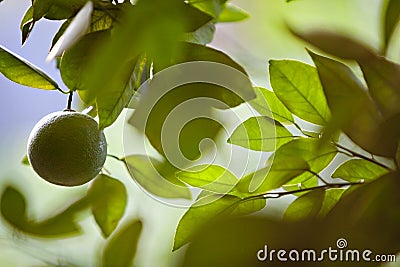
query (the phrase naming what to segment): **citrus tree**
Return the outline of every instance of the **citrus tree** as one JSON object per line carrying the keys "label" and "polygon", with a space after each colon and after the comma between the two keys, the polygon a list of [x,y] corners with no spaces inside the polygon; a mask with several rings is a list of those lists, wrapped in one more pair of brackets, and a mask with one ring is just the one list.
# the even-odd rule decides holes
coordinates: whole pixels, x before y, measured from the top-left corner
{"label": "citrus tree", "polygon": [[[386,256],[385,261],[390,261],[400,251],[399,232],[399,158],[400,66],[385,56],[400,16],[400,5],[394,0],[386,1],[382,11],[383,33],[382,48],[378,51],[353,38],[328,31],[307,32],[288,26],[288,30],[306,43],[314,66],[296,60],[269,60],[270,89],[253,86],[245,69],[225,53],[207,45],[212,41],[216,23],[240,21],[248,17],[247,13],[224,0],[196,1],[169,0],[136,1],[34,0],[21,21],[22,43],[29,42],[28,37],[38,21],[45,19],[64,21],[53,39],[47,60],[56,62],[65,88],[31,63],[4,47],[0,47],[0,71],[7,78],[22,85],[43,90],[57,90],[66,96],[66,110],[44,117],[32,131],[24,164],[30,165],[41,178],[60,186],[85,186],[87,193],[53,216],[39,221],[30,217],[24,195],[15,187],[7,186],[1,194],[1,215],[10,227],[29,238],[59,238],[81,234],[77,214],[89,209],[105,240],[97,263],[102,266],[129,266],[133,264],[143,225],[140,219],[123,220],[130,193],[126,186],[103,166],[107,156],[119,162],[143,190],[153,197],[167,204],[187,207],[177,226],[171,249],[180,251],[188,243],[180,266],[256,266],[288,264],[310,265],[313,260],[328,265],[347,265],[381,264],[374,255]],[[108,154],[103,130],[112,126],[123,111],[128,113],[124,133],[125,155]],[[336,259],[309,254],[307,259],[282,254],[277,259],[266,249],[313,249],[322,251],[334,245]],[[294,198],[281,217],[244,216],[267,210],[270,200],[290,195]],[[346,247],[370,252],[361,259],[347,260]],[[82,113],[70,110],[73,93],[78,95],[85,109]],[[135,144],[131,154],[132,128],[146,137],[142,145]],[[231,131],[222,117],[236,117],[236,126]],[[241,166],[238,172],[235,159],[246,165],[260,163],[251,170]],[[221,143],[231,149],[230,157],[224,157],[225,150],[215,150]],[[251,115],[243,116],[240,110],[244,105]]]}

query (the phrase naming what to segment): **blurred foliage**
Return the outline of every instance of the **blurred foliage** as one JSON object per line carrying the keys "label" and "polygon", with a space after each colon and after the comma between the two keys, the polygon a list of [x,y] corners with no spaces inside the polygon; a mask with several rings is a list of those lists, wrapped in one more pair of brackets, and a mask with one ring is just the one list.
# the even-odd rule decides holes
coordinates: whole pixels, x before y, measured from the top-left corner
{"label": "blurred foliage", "polygon": [[[265,262],[256,258],[258,253],[266,253],[265,246],[276,249],[325,249],[333,246],[339,238],[345,238],[353,248],[370,250],[377,254],[397,254],[400,250],[399,174],[400,104],[400,66],[386,58],[385,54],[400,17],[400,6],[397,1],[388,0],[382,11],[383,51],[376,51],[353,38],[326,31],[303,32],[291,27],[292,33],[325,55],[307,50],[315,66],[292,60],[269,60],[270,89],[250,86],[250,81],[235,94],[221,86],[198,82],[182,85],[162,97],[150,110],[143,126],[139,118],[148,111],[153,92],[137,96],[139,89],[150,76],[153,83],[157,74],[169,67],[182,63],[205,61],[227,65],[247,77],[246,70],[225,53],[205,45],[212,41],[216,23],[240,21],[248,17],[247,13],[223,0],[189,1],[139,0],[134,3],[95,0],[88,16],[78,16],[87,2],[82,0],[34,0],[21,21],[22,43],[26,42],[37,21],[44,19],[65,20],[52,40],[52,51],[62,46],[67,50],[56,58],[62,79],[70,91],[76,91],[87,107],[95,108],[101,129],[111,126],[134,97],[138,97],[130,124],[143,132],[159,155],[160,160],[144,155],[129,155],[123,158],[114,157],[123,163],[134,180],[152,194],[165,198],[192,199],[190,188],[202,189],[196,200],[180,219],[176,229],[173,251],[189,244],[180,266],[265,266]],[[3,190],[0,203],[2,218],[16,230],[28,236],[56,238],[81,234],[78,215],[89,209],[105,240],[101,253],[101,266],[129,266],[133,264],[142,229],[142,222],[136,219],[121,223],[128,201],[128,194],[123,182],[101,173],[89,187],[86,194],[59,212],[41,221],[32,220],[25,196],[16,188],[9,186]],[[162,140],[163,125],[169,114],[182,103],[200,97],[218,100],[224,105],[201,105],[199,118],[186,124],[179,135],[179,152],[192,161],[200,156],[199,144],[204,139],[217,137],[223,125],[204,117],[211,116],[214,108],[230,109],[247,101],[259,114],[238,125],[229,138],[228,143],[259,152],[273,152],[262,167],[239,178],[220,165],[200,165],[177,169],[169,160],[164,146],[172,140]],[[29,87],[48,90],[61,90],[53,79],[29,62],[0,46],[0,72],[10,80]],[[283,197],[289,195],[296,197],[286,210],[282,219],[251,216],[239,217],[262,210],[270,199]],[[356,76],[349,62],[361,69],[364,80]],[[291,262],[289,266],[309,266],[311,262]],[[367,262],[349,262],[348,266],[361,266]],[[335,160],[339,154],[344,158],[337,168]],[[328,267],[338,263],[326,261],[318,263]],[[269,266],[288,264],[273,260]]]}

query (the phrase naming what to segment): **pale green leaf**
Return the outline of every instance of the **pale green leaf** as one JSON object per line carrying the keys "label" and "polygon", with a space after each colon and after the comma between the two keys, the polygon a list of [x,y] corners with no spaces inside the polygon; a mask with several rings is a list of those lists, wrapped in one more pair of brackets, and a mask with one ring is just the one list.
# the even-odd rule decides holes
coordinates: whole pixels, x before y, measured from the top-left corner
{"label": "pale green leaf", "polygon": [[112,233],[117,226],[124,213],[127,202],[127,193],[124,185],[119,181],[106,175],[99,175],[94,181],[89,189],[88,194],[93,199],[92,206],[92,212],[97,223],[101,230],[104,236],[107,237]]}
{"label": "pale green leaf", "polygon": [[244,20],[248,18],[249,16],[249,14],[245,11],[239,7],[232,4],[227,4],[220,14],[219,13],[218,22],[236,22]]}
{"label": "pale green leaf", "polygon": [[226,169],[221,166],[215,165],[198,165],[182,171],[176,172],[176,177],[182,181],[192,186],[198,187],[203,189],[217,193],[223,194],[227,193],[232,190],[238,181],[238,180],[230,171]]}
{"label": "pale green leaf", "polygon": [[1,46],[0,47],[0,73],[10,80],[19,84],[35,88],[47,90],[51,90],[58,89],[59,87],[56,82],[36,66]]}
{"label": "pale green leaf", "polygon": [[236,128],[229,139],[226,141],[229,143],[241,146],[252,150],[261,151],[273,151],[294,138],[292,134],[283,126],[278,122],[276,122],[267,117],[261,116],[259,117],[254,117],[250,118]]}
{"label": "pale green leaf", "polygon": [[168,198],[178,198],[191,199],[191,195],[190,191],[186,185],[180,181],[174,176],[163,177],[160,171],[161,167],[161,163],[156,160],[143,155],[130,155],[123,159],[128,170],[132,178],[140,184],[144,189],[157,196]]}
{"label": "pale green leaf", "polygon": [[347,181],[352,182],[358,182],[362,180],[368,180],[377,178],[389,172],[388,170],[376,164],[371,162],[364,159],[352,159],[345,162],[337,168],[333,174],[332,173],[332,178],[340,178]]}
{"label": "pale green leaf", "polygon": [[103,251],[102,260],[102,267],[128,266],[132,266],[135,257],[138,244],[139,240],[142,230],[142,222],[138,220],[134,220],[124,225],[113,234],[106,244]]}
{"label": "pale green leaf", "polygon": [[271,84],[276,95],[292,113],[305,120],[320,125],[325,125],[330,117],[330,113],[322,87],[319,79],[317,70],[313,67],[307,64],[301,62],[290,60],[270,60],[270,66],[269,68]]}

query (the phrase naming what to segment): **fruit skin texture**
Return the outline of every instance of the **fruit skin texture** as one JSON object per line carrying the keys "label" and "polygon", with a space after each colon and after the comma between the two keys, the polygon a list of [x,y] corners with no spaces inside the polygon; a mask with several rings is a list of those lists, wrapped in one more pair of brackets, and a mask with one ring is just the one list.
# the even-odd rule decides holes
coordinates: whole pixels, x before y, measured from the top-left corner
{"label": "fruit skin texture", "polygon": [[98,125],[96,121],[88,115],[69,110],[52,113],[42,118],[34,127],[28,139],[28,158],[31,165],[35,172],[41,177],[47,181],[54,184],[66,186],[74,186],[81,185],[88,182],[98,175],[105,162],[107,153],[107,146],[105,136],[102,130],[98,130]]}

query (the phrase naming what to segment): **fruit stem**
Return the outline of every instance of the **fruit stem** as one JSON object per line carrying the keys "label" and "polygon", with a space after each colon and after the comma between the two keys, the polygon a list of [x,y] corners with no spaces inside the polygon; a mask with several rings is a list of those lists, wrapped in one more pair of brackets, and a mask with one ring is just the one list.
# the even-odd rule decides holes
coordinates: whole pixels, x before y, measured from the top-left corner
{"label": "fruit stem", "polygon": [[72,105],[73,91],[70,91],[69,94],[67,106],[66,110],[72,110],[71,107]]}

